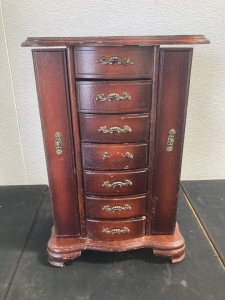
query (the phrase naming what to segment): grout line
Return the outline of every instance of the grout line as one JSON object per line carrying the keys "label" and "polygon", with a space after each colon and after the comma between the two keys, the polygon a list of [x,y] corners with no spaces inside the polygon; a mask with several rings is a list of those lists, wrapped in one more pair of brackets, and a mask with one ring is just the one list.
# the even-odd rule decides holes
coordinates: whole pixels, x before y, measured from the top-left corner
{"label": "grout line", "polygon": [[47,186],[43,193],[41,197],[40,203],[39,204],[33,221],[31,225],[30,230],[28,234],[21,252],[17,261],[15,265],[15,268],[12,275],[10,282],[8,283],[7,290],[5,294],[4,300],[6,300],[7,297],[12,284],[18,268],[20,262],[27,245],[28,242],[33,232],[33,230],[37,222],[38,216],[39,216],[39,212],[42,206],[43,202],[45,198],[45,196],[48,190],[48,186]]}
{"label": "grout line", "polygon": [[186,193],[182,185],[180,185],[185,198],[189,206],[198,222],[206,238],[214,252],[216,257],[218,258],[219,262],[224,270],[225,270],[225,264],[222,259],[220,255],[214,245],[213,242],[210,237],[206,230],[205,231],[204,225],[197,214]]}
{"label": "grout line", "polygon": [[2,0],[0,0],[0,10],[1,18],[2,22],[4,39],[5,43],[5,47],[7,56],[9,71],[11,81],[12,91],[13,96],[16,119],[18,130],[19,139],[22,156],[23,166],[25,178],[25,184],[28,184],[27,173],[26,174],[25,161],[23,148],[21,132],[20,128],[18,112],[17,107],[15,92],[14,87],[12,72],[10,60],[9,55],[8,45],[7,42],[5,26],[3,14]]}

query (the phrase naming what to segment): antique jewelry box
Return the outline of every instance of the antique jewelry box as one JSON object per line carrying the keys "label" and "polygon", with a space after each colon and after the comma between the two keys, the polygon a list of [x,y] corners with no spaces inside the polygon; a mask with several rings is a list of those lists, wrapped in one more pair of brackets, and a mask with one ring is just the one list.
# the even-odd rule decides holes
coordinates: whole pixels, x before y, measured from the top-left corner
{"label": "antique jewelry box", "polygon": [[[65,262],[80,256],[82,250],[90,249],[104,251],[123,251],[140,248],[153,248],[155,255],[169,257],[174,263],[183,260],[185,249],[185,242],[177,227],[176,218],[181,163],[192,56],[192,48],[179,46],[185,44],[205,44],[210,42],[202,35],[186,36],[87,37],[75,38],[28,38],[21,46],[32,47],[33,56],[48,174],[54,220],[54,224],[48,246],[48,257],[51,264],[57,266],[63,266]],[[162,45],[173,45],[168,48]]]}

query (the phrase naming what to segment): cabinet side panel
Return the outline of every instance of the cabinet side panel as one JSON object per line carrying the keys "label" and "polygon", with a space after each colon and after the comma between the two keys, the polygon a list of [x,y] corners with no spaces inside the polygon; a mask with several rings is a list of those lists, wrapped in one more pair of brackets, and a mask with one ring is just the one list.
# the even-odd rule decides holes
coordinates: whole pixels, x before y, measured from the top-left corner
{"label": "cabinet side panel", "polygon": [[[33,50],[33,55],[38,95],[42,126],[43,137],[45,146],[45,151],[51,196],[55,226],[56,232],[58,236],[75,236],[79,235],[79,226],[78,211],[76,201],[77,196],[75,176],[75,167],[73,155],[71,126],[68,93],[65,50]],[[56,135],[57,131],[61,134],[56,142]],[[58,142],[58,152],[56,146]]]}
{"label": "cabinet side panel", "polygon": [[180,175],[182,155],[183,143],[187,103],[191,68],[192,52],[191,48],[166,48],[160,50],[159,83],[158,92],[157,115],[155,146],[155,150],[153,184],[153,212],[152,233],[159,234],[169,234],[174,232],[175,227]]}

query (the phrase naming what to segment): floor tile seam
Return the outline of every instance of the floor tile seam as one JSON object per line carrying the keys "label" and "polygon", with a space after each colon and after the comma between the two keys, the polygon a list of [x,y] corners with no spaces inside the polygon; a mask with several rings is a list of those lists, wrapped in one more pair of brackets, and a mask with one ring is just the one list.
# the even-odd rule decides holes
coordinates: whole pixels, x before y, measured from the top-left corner
{"label": "floor tile seam", "polygon": [[29,241],[32,234],[34,228],[36,224],[39,214],[39,212],[41,208],[47,192],[48,191],[48,187],[47,185],[41,197],[41,199],[37,209],[36,213],[34,217],[34,219],[31,225],[30,230],[27,236],[23,246],[20,254],[16,263],[15,264],[14,270],[12,276],[11,275],[11,279],[8,284],[8,285],[4,298],[4,300],[6,300],[11,287],[15,276],[20,262],[27,245],[28,241]]}
{"label": "floor tile seam", "polygon": [[204,227],[204,225],[201,220],[194,208],[194,207],[191,202],[185,190],[182,185],[180,185],[185,198],[191,210],[203,232],[208,242],[213,250],[213,251],[224,271],[225,271],[225,261],[224,263],[221,257],[214,244],[209,235]]}

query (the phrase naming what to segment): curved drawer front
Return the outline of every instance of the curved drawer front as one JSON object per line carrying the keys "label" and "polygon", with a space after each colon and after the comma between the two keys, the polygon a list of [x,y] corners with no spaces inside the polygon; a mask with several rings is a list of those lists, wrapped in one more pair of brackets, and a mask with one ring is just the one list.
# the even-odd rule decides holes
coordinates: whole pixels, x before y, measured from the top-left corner
{"label": "curved drawer front", "polygon": [[133,197],[131,196],[129,197],[101,197],[85,197],[85,206],[86,216],[91,218],[110,219],[116,219],[131,218],[145,215],[146,211],[147,195],[141,195]]}
{"label": "curved drawer front", "polygon": [[141,47],[136,47],[79,47],[81,48],[76,47],[74,52],[75,58],[75,76],[78,78],[146,78],[152,78],[153,62],[153,47]]}
{"label": "curved drawer front", "polygon": [[150,110],[151,100],[151,88],[152,84],[151,81],[118,82],[109,81],[111,82],[101,81],[96,82],[92,81],[77,81],[76,85],[77,89],[78,99],[78,107],[79,111],[83,112],[92,113],[120,113],[121,111],[132,112],[146,112]]}
{"label": "curved drawer front", "polygon": [[145,217],[141,217],[136,219],[115,221],[107,221],[88,219],[86,220],[86,224],[87,236],[90,238],[104,240],[109,240],[114,241],[118,240],[131,239],[140,237],[144,236],[145,232]]}
{"label": "curved drawer front", "polygon": [[143,168],[147,167],[148,159],[148,144],[121,144],[123,145],[117,144],[96,144],[82,143],[82,155],[83,167],[84,169],[107,170],[130,169],[134,169]]}
{"label": "curved drawer front", "polygon": [[86,194],[97,195],[109,196],[120,195],[129,195],[147,193],[147,175],[148,173],[146,169],[143,170],[129,171],[112,172],[86,171],[83,172],[84,180],[84,189]]}
{"label": "curved drawer front", "polygon": [[150,115],[146,114],[136,115],[117,115],[105,116],[81,114],[79,116],[80,122],[81,136],[81,140],[84,142],[110,143],[140,142],[145,141],[149,139],[150,125]]}

